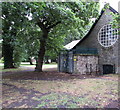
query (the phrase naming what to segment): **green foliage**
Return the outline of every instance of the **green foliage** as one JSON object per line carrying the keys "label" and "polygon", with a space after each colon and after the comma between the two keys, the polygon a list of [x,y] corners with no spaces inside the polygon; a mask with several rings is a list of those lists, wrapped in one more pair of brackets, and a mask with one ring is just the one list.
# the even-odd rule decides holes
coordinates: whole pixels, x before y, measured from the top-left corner
{"label": "green foliage", "polygon": [[24,24],[27,19],[25,16],[26,14],[24,10],[24,4],[20,2],[16,3],[16,2],[11,3],[13,2],[6,2],[2,3],[2,28],[3,30],[2,37],[4,44],[5,45],[9,45],[13,50],[12,54],[13,52],[13,62],[15,67],[18,67],[20,64],[22,58],[21,58],[23,51],[23,49],[22,42],[21,42],[24,36],[23,31],[25,29],[26,25]]}
{"label": "green foliage", "polygon": [[4,59],[3,56],[0,60],[0,63],[4,63]]}
{"label": "green foliage", "polygon": [[27,59],[34,56],[35,58],[37,56],[40,43],[39,42],[39,37],[41,33],[41,32],[37,26],[35,24],[31,23],[32,24],[29,23],[24,33],[25,35],[24,39],[21,41],[24,42],[24,54],[26,54],[26,59]]}
{"label": "green foliage", "polygon": [[[115,28],[119,29],[120,27],[119,23],[120,25],[120,14],[116,13],[118,14],[111,13],[111,14],[113,17],[113,22],[111,22],[111,23],[113,27],[114,28]],[[119,33],[120,35],[120,30]]]}
{"label": "green foliage", "polygon": [[[110,14],[112,15],[113,21],[111,23],[113,27],[114,28],[120,29],[118,28],[120,28],[120,24],[119,26],[120,22],[120,14],[119,13],[115,13],[111,12]],[[106,4],[103,10],[105,11],[106,9],[110,7],[110,5],[108,4]],[[119,33],[120,35],[120,30]]]}
{"label": "green foliage", "polygon": [[82,2],[79,2],[75,3],[69,3],[72,5],[70,5],[74,13],[75,17],[77,17],[78,22],[76,23],[77,27],[73,27],[71,30],[71,28],[66,31],[68,31],[66,35],[64,45],[74,40],[79,40],[85,35],[92,25],[93,24],[92,19],[92,18],[96,18],[98,17],[99,3],[92,2],[88,3]]}
{"label": "green foliage", "polygon": [[89,28],[88,27],[90,24],[92,18],[96,18],[98,15],[99,4],[96,2],[92,2],[88,3],[79,0],[75,2],[25,2],[27,3],[19,2],[6,2],[2,3],[2,18],[3,26],[2,24],[3,33],[2,37],[5,43],[11,45],[14,51],[13,50],[13,55],[14,65],[18,67],[19,66],[21,61],[30,57],[36,56],[38,55],[38,51],[40,47],[40,40],[45,38],[42,37],[43,33],[43,27],[40,28],[37,23],[41,21],[49,32],[48,37],[46,41],[46,56],[50,56],[51,58],[55,58],[63,47],[63,45],[74,40],[79,39],[84,36],[86,32]]}
{"label": "green foliage", "polygon": [[21,48],[15,47],[14,50],[13,58],[14,62],[14,66],[17,67],[19,67],[21,62],[23,59],[24,54],[22,52]]}
{"label": "green foliage", "polygon": [[[79,1],[77,2],[72,2],[58,3],[52,2],[40,4],[38,3],[29,4],[31,9],[31,12],[33,16],[33,22],[34,20],[43,22],[47,28],[52,24],[56,24],[55,23],[60,21],[61,23],[58,25],[52,28],[51,29],[48,36],[50,37],[47,40],[46,50],[46,55],[51,56],[56,56],[66,43],[70,42],[73,40],[79,39],[83,37],[88,29],[88,24],[89,26],[92,18],[96,18],[98,15],[99,4],[95,2],[86,3]],[[39,5],[41,5],[42,8],[38,9],[35,7],[39,7]],[[40,38],[41,40],[42,32],[41,34]],[[34,11],[35,10],[37,11]]]}

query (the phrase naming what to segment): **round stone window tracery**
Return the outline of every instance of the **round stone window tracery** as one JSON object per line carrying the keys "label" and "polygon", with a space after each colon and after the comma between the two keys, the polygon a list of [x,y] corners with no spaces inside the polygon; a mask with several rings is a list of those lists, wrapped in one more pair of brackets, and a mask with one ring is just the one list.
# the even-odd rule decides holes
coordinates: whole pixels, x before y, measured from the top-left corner
{"label": "round stone window tracery", "polygon": [[105,47],[109,47],[116,43],[116,42],[118,38],[118,29],[112,28],[112,25],[110,24],[106,25],[104,25],[100,30],[98,34],[98,40],[101,45]]}

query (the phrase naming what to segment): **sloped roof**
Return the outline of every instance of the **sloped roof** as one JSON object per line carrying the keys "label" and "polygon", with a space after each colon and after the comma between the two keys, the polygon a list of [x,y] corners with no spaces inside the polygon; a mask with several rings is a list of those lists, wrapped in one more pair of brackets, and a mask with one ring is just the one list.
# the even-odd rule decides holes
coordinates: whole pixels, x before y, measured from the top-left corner
{"label": "sloped roof", "polygon": [[[79,44],[88,37],[94,28],[95,26],[98,22],[105,10],[102,10],[100,16],[99,15],[98,20],[97,18],[94,24],[93,24],[91,28],[85,36],[77,43],[75,44],[77,45],[73,45],[75,46],[71,49],[75,49],[73,48]],[[111,10],[111,12],[115,13],[119,13],[117,11],[110,6],[109,5],[109,10]]]}
{"label": "sloped roof", "polygon": [[77,46],[77,43],[81,40],[75,40],[71,42],[64,46],[64,48],[68,50],[72,49],[76,44]]}

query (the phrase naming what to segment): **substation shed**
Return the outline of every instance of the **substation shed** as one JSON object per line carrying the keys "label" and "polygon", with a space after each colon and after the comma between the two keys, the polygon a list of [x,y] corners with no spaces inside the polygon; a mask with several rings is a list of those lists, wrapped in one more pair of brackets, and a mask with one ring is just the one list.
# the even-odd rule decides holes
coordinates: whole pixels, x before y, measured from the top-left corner
{"label": "substation shed", "polygon": [[120,47],[120,37],[118,34],[118,29],[112,28],[112,26],[110,23],[113,19],[112,15],[110,14],[111,12],[115,13],[119,13],[111,7],[108,8],[104,10],[102,10],[100,15],[93,25],[89,31],[86,35],[86,36],[81,39],[82,40],[77,40],[73,41],[65,46],[65,50],[60,53],[59,58],[59,71],[62,72],[66,72],[74,74],[103,74],[120,73],[120,51],[119,53]]}

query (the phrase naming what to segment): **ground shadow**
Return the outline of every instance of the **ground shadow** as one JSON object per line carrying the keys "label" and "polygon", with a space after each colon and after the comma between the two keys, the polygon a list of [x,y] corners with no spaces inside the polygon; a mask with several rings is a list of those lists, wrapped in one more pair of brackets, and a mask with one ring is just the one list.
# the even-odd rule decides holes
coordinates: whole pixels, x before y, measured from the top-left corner
{"label": "ground shadow", "polygon": [[82,75],[76,74],[64,73],[56,71],[48,71],[46,70],[42,72],[35,72],[34,70],[32,71],[24,70],[26,71],[21,71],[13,72],[9,73],[11,72],[6,72],[8,73],[4,72],[1,74],[3,75],[2,78],[4,79],[19,80],[63,80],[78,79],[82,79],[100,77],[97,75],[98,76],[92,75]]}

